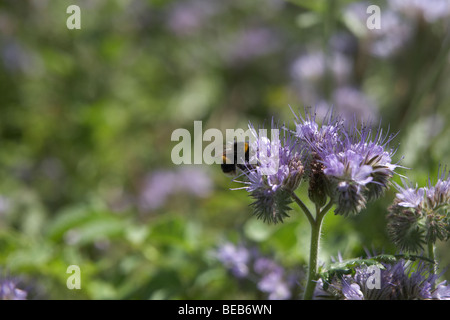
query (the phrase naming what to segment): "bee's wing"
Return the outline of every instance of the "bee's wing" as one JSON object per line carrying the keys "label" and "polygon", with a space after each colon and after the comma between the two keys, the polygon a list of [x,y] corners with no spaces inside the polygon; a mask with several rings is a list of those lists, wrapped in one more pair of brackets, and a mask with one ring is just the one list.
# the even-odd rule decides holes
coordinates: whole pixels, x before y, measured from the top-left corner
{"label": "bee's wing", "polygon": [[234,143],[229,142],[224,146],[222,158],[223,163],[234,163],[234,156],[235,148]]}

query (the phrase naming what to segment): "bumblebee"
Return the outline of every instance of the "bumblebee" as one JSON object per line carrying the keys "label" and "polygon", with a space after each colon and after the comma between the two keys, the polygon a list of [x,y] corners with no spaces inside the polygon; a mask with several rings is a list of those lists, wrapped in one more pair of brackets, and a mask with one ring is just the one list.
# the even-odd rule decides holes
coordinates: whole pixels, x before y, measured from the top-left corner
{"label": "bumblebee", "polygon": [[[249,161],[249,146],[248,142],[234,142],[233,150],[227,150],[225,147],[222,157],[222,162],[221,167],[222,171],[226,174],[232,175],[236,175],[237,168],[243,171],[248,171],[249,167],[248,163]],[[240,150],[244,152],[245,163],[242,163],[242,158],[238,160],[238,154]],[[229,156],[234,156],[233,161],[232,162]]]}

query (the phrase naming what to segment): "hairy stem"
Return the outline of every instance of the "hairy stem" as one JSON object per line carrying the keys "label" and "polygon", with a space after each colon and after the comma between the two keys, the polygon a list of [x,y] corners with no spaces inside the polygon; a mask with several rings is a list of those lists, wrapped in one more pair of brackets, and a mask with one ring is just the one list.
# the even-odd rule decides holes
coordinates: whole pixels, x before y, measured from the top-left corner
{"label": "hairy stem", "polygon": [[316,205],[316,218],[313,224],[311,224],[311,233],[310,252],[308,274],[308,278],[306,288],[304,294],[304,300],[311,300],[313,297],[314,291],[318,277],[318,255],[320,247],[320,238],[321,230],[323,219],[328,211],[332,206],[331,200],[321,211]]}
{"label": "hairy stem", "polygon": [[[435,245],[430,241],[428,244],[428,258],[433,261],[430,272],[433,274],[437,274],[437,264],[435,258]],[[432,289],[434,289],[434,285],[433,283]]]}
{"label": "hairy stem", "polygon": [[291,195],[294,200],[299,206],[305,214],[309,221],[311,225],[315,224],[315,220],[310,211],[300,198],[299,198],[292,190]]}

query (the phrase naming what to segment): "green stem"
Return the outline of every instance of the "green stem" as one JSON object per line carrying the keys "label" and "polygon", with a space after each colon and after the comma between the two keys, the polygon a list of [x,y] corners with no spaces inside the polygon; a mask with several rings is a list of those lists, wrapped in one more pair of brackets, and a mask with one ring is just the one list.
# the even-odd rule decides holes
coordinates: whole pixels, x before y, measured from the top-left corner
{"label": "green stem", "polygon": [[331,200],[321,211],[316,205],[316,218],[313,224],[311,224],[311,233],[310,252],[309,261],[308,278],[306,288],[304,294],[304,300],[312,300],[316,283],[318,279],[318,256],[320,245],[320,238],[321,230],[323,219],[328,211],[332,206]]}
{"label": "green stem", "polygon": [[437,266],[435,258],[435,245],[430,241],[428,244],[428,255],[429,259],[433,261],[433,265],[432,266],[431,271],[433,274],[437,274]]}
{"label": "green stem", "polygon": [[294,200],[299,206],[300,207],[307,217],[311,225],[315,224],[315,220],[310,211],[300,198],[299,198],[292,190],[291,195]]}

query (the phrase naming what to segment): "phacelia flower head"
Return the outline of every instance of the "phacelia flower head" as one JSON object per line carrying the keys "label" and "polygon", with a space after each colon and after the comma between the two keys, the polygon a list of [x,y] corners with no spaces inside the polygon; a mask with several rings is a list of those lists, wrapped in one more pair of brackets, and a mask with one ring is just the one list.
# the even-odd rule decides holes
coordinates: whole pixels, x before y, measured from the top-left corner
{"label": "phacelia flower head", "polygon": [[335,213],[346,215],[350,213],[358,213],[361,209],[365,207],[366,199],[363,192],[365,187],[373,178],[370,176],[372,172],[372,167],[368,165],[363,164],[363,160],[362,156],[349,149],[344,152],[341,152],[337,154],[328,154],[323,161],[324,167],[324,172],[330,180],[331,182],[336,184],[334,192],[335,200],[337,203],[337,207]]}
{"label": "phacelia flower head", "polygon": [[372,178],[367,186],[368,190],[367,195],[369,201],[379,198],[387,188],[396,168],[399,167],[398,163],[394,163],[392,158],[395,153],[394,149],[390,148],[389,144],[395,136],[384,133],[380,126],[375,133],[372,128],[363,125],[360,132],[356,126],[352,130],[352,136],[346,143],[346,147],[352,150],[356,153],[362,156],[362,165],[371,167],[370,177]]}
{"label": "phacelia flower head", "polygon": [[338,180],[338,190],[337,195],[342,196],[339,187],[339,182],[344,182],[353,188],[354,199],[361,202],[357,205],[350,206],[344,202],[341,206],[355,209],[353,213],[356,213],[365,206],[364,202],[374,200],[380,197],[388,187],[395,169],[399,166],[392,162],[392,155],[396,152],[389,148],[389,142],[392,140],[393,136],[384,135],[380,127],[374,135],[372,127],[362,125],[361,129],[355,124],[350,127],[348,134],[341,145],[334,149],[336,155],[339,162],[343,164],[345,168],[340,176],[334,173],[332,163],[329,163],[330,173],[333,177],[333,179]]}
{"label": "phacelia flower head", "polygon": [[444,171],[438,174],[438,178],[435,184],[429,181],[428,186],[420,188],[414,186],[409,182],[403,181],[404,186],[396,185],[398,192],[394,201],[389,209],[388,220],[388,231],[391,238],[402,250],[417,251],[422,249],[424,243],[435,243],[438,239],[446,241],[450,238],[450,179],[448,174]]}
{"label": "phacelia flower head", "polygon": [[[394,136],[385,135],[380,127],[375,133],[371,127],[363,124],[359,126],[357,122],[353,121],[344,125],[341,119],[330,114],[326,120],[325,125],[318,126],[313,116],[309,115],[296,125],[295,135],[299,140],[299,144],[307,150],[308,157],[303,160],[307,167],[305,170],[319,168],[316,163],[320,163],[320,170],[309,170],[314,174],[320,171],[323,186],[321,192],[329,196],[337,205],[335,213],[345,215],[359,213],[365,206],[367,201],[371,201],[380,197],[387,188],[395,170],[399,165],[392,162],[392,157],[395,151],[389,148],[389,144]],[[314,180],[314,176],[310,174],[310,183]],[[323,201],[318,202],[313,200],[316,204],[323,205]]]}
{"label": "phacelia flower head", "polygon": [[316,120],[316,114],[306,111],[304,117],[296,115],[295,128],[293,134],[297,141],[299,147],[303,152],[302,161],[305,167],[305,176],[309,178],[309,187],[308,194],[310,199],[317,205],[321,207],[325,204],[327,198],[330,194],[328,188],[328,182],[323,172],[324,168],[322,161],[323,159],[320,155],[321,152],[336,144],[340,141],[343,122],[343,120],[333,115],[333,113],[328,113],[320,126]]}
{"label": "phacelia flower head", "polygon": [[425,204],[428,208],[439,211],[442,213],[447,213],[449,209],[450,203],[450,177],[449,172],[446,171],[446,167],[442,172],[438,173],[438,177],[437,182],[433,185],[430,179],[427,187],[425,187],[426,198],[426,202]]}
{"label": "phacelia flower head", "polygon": [[254,214],[259,218],[270,223],[282,222],[284,218],[288,216],[289,206],[291,202],[291,192],[298,188],[302,178],[304,170],[301,159],[301,155],[289,135],[285,134],[281,140],[279,136],[279,129],[273,125],[271,132],[271,139],[268,138],[265,129],[260,129],[258,133],[252,126],[250,128],[254,138],[250,145],[250,149],[249,170],[244,171],[247,180],[239,181],[247,185],[243,188],[247,190],[255,201],[253,202]]}
{"label": "phacelia flower head", "polygon": [[417,185],[413,188],[412,186],[401,187],[400,185],[396,184],[397,188],[399,192],[396,195],[396,196],[398,200],[398,206],[408,208],[417,208],[423,202],[424,198],[424,194],[425,190],[422,188],[418,188]]}
{"label": "phacelia flower head", "polygon": [[324,149],[328,146],[332,146],[338,143],[341,137],[343,126],[343,121],[341,118],[337,117],[331,112],[326,115],[320,126],[317,122],[316,114],[309,111],[305,111],[305,118],[301,115],[295,115],[296,119],[294,122],[295,126],[294,136],[298,139],[298,142],[302,148],[310,152],[317,152]]}

